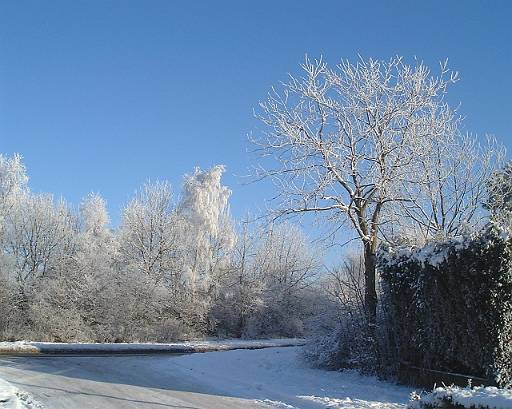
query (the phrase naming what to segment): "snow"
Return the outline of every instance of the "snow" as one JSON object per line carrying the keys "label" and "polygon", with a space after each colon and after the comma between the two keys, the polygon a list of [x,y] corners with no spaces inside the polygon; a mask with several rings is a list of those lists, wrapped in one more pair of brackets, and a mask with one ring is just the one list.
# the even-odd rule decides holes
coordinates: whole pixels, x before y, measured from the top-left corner
{"label": "snow", "polygon": [[120,353],[183,353],[217,351],[224,351],[236,349],[256,349],[273,347],[296,346],[304,345],[305,340],[297,338],[284,338],[282,339],[242,340],[237,339],[217,340],[208,340],[192,341],[172,343],[61,343],[39,342],[22,341],[12,342],[0,342],[0,354],[67,354],[90,353],[105,353],[109,354]]}
{"label": "snow", "polygon": [[408,401],[411,389],[383,382],[371,377],[364,377],[355,372],[338,372],[311,368],[303,361],[300,347],[291,347],[248,351],[244,350],[187,355],[172,359],[156,361],[153,369],[158,372],[172,369],[206,384],[210,387],[227,395],[254,400],[265,407],[289,409],[308,409],[319,408],[342,409],[392,409],[405,408]]}
{"label": "snow", "polygon": [[486,387],[462,388],[454,386],[448,387],[440,387],[435,389],[430,393],[421,397],[421,399],[415,401],[409,405],[409,409],[420,409],[425,408],[425,405],[431,405],[435,407],[441,407],[444,401],[448,401],[460,405],[465,408],[480,409],[512,409],[512,389],[499,389],[495,387]]}
{"label": "snow", "polygon": [[432,266],[437,267],[445,262],[451,250],[457,252],[466,249],[470,244],[474,236],[458,236],[445,241],[435,242],[429,243],[421,247],[414,246],[410,247],[406,246],[401,246],[394,248],[388,248],[387,251],[380,253],[381,261],[385,263],[389,266],[398,263],[399,265],[405,260],[406,262],[411,261],[419,262],[424,265],[428,264]]}
{"label": "snow", "polygon": [[48,408],[59,409],[79,409],[93,407],[109,409],[123,409],[137,407],[133,402],[148,402],[148,407],[189,407],[215,409],[237,408],[298,409],[405,409],[412,389],[380,381],[375,378],[362,376],[355,372],[329,371],[311,368],[304,362],[301,347],[251,349],[177,355],[117,356],[89,357],[83,356],[5,357],[0,370],[0,376],[14,384],[20,385]]}
{"label": "snow", "polygon": [[0,409],[42,409],[42,406],[36,401],[28,394],[19,390],[10,384],[0,378]]}
{"label": "snow", "polygon": [[0,354],[5,353],[14,353],[33,354],[39,352],[37,347],[28,342],[24,341],[18,341],[14,342],[0,342]]}

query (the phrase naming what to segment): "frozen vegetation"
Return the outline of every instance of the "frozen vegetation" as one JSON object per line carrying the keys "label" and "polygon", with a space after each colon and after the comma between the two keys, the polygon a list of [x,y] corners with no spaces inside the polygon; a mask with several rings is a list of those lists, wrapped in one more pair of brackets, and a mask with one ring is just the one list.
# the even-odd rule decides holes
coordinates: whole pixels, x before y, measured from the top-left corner
{"label": "frozen vegetation", "polygon": [[[230,211],[231,190],[221,181],[226,167],[218,165],[206,170],[197,168],[184,177],[179,194],[165,181],[147,181],[123,207],[120,224],[112,228],[105,200],[96,192],[86,196],[77,208],[48,194],[32,192],[21,156],[0,156],[0,336],[4,348],[30,352],[64,350],[111,351],[160,348],[231,349],[243,342],[168,344],[193,339],[308,337],[310,343],[304,355],[314,367],[353,370],[390,377],[396,376],[403,361],[395,354],[410,342],[408,362],[421,355],[423,368],[474,372],[510,387],[512,354],[510,343],[512,305],[508,264],[512,259],[512,244],[508,234],[500,235],[494,254],[486,254],[493,243],[485,241],[485,229],[498,224],[509,232],[512,206],[512,164],[504,166],[505,150],[492,136],[482,140],[463,129],[463,117],[448,104],[447,91],[459,78],[444,61],[436,74],[416,59],[411,66],[399,55],[388,60],[360,59],[329,66],[325,61],[306,58],[299,74],[276,86],[256,111],[264,130],[251,138],[262,158],[253,177],[273,181],[277,192],[267,216],[235,220]],[[187,375],[183,393],[217,391],[250,404],[294,408],[397,408],[406,405],[406,390],[349,372],[329,372],[308,368],[296,358],[297,348],[242,351],[127,361],[150,374]],[[331,266],[326,266],[319,242],[312,243],[291,217],[312,214],[322,226],[326,245],[355,244]],[[424,399],[456,399],[469,391],[447,388]],[[487,341],[485,349],[471,341],[476,330]],[[217,399],[217,407],[236,407],[237,401]],[[443,358],[456,350],[458,359]],[[431,342],[419,342],[427,331]],[[118,385],[118,393],[133,393]],[[437,283],[445,283],[444,292],[438,291]],[[63,391],[74,387],[67,379]],[[405,333],[398,343],[397,328]],[[475,236],[484,238],[470,247]],[[474,287],[485,281],[486,289]],[[412,283],[404,285],[406,274]],[[484,252],[490,261],[482,262]]]}

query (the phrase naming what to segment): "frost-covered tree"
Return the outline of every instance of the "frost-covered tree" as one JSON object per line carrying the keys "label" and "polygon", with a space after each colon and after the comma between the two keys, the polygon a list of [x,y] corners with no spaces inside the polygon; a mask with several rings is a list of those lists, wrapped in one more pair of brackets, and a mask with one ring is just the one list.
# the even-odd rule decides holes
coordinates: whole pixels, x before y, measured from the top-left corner
{"label": "frost-covered tree", "polygon": [[258,275],[254,263],[259,236],[259,231],[255,231],[246,219],[240,227],[235,245],[232,252],[228,274],[222,276],[219,284],[221,288],[219,297],[214,306],[213,315],[219,323],[219,330],[223,333],[237,337],[241,337],[246,335],[251,318],[263,307],[263,298],[264,284]]}
{"label": "frost-covered tree", "polygon": [[155,282],[164,282],[173,281],[180,275],[176,264],[179,255],[182,224],[174,209],[170,184],[166,182],[148,182],[138,191],[136,195],[123,211],[123,217],[119,235],[121,261],[131,268],[141,272],[146,277],[151,279]]}
{"label": "frost-covered tree", "polygon": [[21,160],[21,156],[17,155],[11,158],[0,154],[0,254],[0,309],[3,313],[0,319],[0,331],[10,325],[11,318],[10,311],[12,307],[12,301],[10,298],[10,289],[12,282],[11,271],[12,259],[6,254],[5,247],[7,239],[5,235],[7,224],[7,216],[13,209],[19,201],[20,196],[27,191],[27,183],[28,179],[25,168]]}
{"label": "frost-covered tree", "polygon": [[28,177],[26,173],[26,169],[23,163],[20,155],[15,155],[11,158],[5,156],[0,154],[0,203],[4,204],[7,201],[8,197],[25,190],[28,181]]}
{"label": "frost-covered tree", "polygon": [[[473,142],[459,138],[459,120],[445,100],[448,87],[457,80],[457,74],[442,64],[439,74],[433,75],[423,63],[408,65],[399,56],[386,61],[362,58],[355,63],[344,61],[331,69],[325,62],[306,59],[300,76],[293,76],[279,89],[273,89],[267,100],[261,103],[259,116],[265,126],[265,131],[253,140],[263,157],[256,176],[271,178],[279,192],[276,201],[277,217],[309,213],[324,215],[333,234],[348,225],[362,245],[365,268],[365,311],[370,335],[375,331],[377,304],[376,279],[376,252],[379,241],[391,222],[401,221],[398,215],[417,216],[419,226],[426,224],[429,235],[439,229],[451,231],[450,223],[438,219],[446,216],[463,225],[474,210],[473,201],[479,198],[478,192],[473,192],[473,172],[481,177],[477,164],[470,163],[471,172],[465,172],[466,148]],[[449,200],[439,200],[428,195],[449,195]],[[452,148],[457,155],[452,161],[449,156]]]}
{"label": "frost-covered tree", "polygon": [[75,253],[75,247],[74,234],[76,230],[76,219],[65,202],[61,201],[56,203],[51,195],[42,194],[36,195],[27,193],[18,198],[15,206],[7,215],[5,224],[6,228],[4,244],[4,251],[11,263],[10,267],[16,281],[21,287],[30,279],[45,276],[58,270],[59,265],[63,263]]}
{"label": "frost-covered tree", "polygon": [[0,156],[0,211],[2,232],[0,242],[0,338],[21,338],[54,341],[164,341],[216,334],[244,336],[277,335],[295,335],[299,333],[306,306],[302,294],[313,273],[312,257],[303,234],[291,226],[275,226],[269,230],[255,228],[242,230],[238,241],[229,209],[230,190],[222,184],[223,165],[204,171],[199,169],[185,177],[182,198],[177,206],[173,201],[170,185],[166,182],[146,183],[124,209],[121,225],[116,229],[111,229],[105,200],[98,193],[87,196],[75,211],[63,201],[57,201],[49,194],[35,194],[28,189],[25,170],[19,157],[7,158]]}
{"label": "frost-covered tree", "polygon": [[[49,289],[62,278],[74,271],[77,246],[77,219],[64,201],[55,202],[51,195],[35,194],[26,191],[16,196],[16,200],[4,219],[4,236],[2,244],[2,269],[8,273],[7,282],[10,288],[9,294],[8,325],[13,336],[33,336],[32,330],[38,335],[45,333],[44,339],[52,339],[47,330],[41,326],[52,317],[56,323],[59,319],[66,328],[69,323],[62,320],[63,314],[70,311],[67,307],[74,304],[67,302],[64,308],[53,309],[54,292]],[[66,293],[63,298],[69,301],[74,301],[74,294]],[[45,302],[52,299],[52,303]]]}
{"label": "frost-covered tree", "polygon": [[279,336],[297,336],[303,334],[303,323],[314,307],[310,301],[310,291],[319,266],[320,255],[314,251],[301,230],[290,223],[276,224],[265,228],[244,221],[238,233],[236,244],[232,252],[230,267],[219,281],[220,291],[213,308],[213,315],[219,322],[218,329],[224,334],[240,337]]}
{"label": "frost-covered tree", "polygon": [[[438,240],[459,236],[470,231],[475,231],[483,225],[488,216],[481,202],[494,201],[493,192],[489,190],[489,180],[503,162],[505,150],[493,137],[488,137],[485,144],[481,144],[476,136],[462,135],[454,128],[451,132],[447,131],[442,139],[430,138],[423,142],[431,144],[425,149],[428,155],[420,155],[416,158],[414,171],[415,177],[404,182],[402,188],[406,199],[400,202],[402,208],[387,217],[394,222],[388,227],[381,230],[400,234],[400,238],[422,244],[433,239]],[[391,237],[385,236],[391,241]]]}
{"label": "frost-covered tree", "polygon": [[248,333],[254,336],[259,334],[292,336],[302,333],[303,318],[307,313],[308,307],[304,302],[305,291],[310,287],[318,271],[321,254],[307,240],[301,229],[288,222],[278,224],[273,224],[261,231],[256,245],[254,258],[252,267],[257,281],[262,284],[261,295],[261,305],[258,313],[253,315]]}
{"label": "frost-covered tree", "polygon": [[19,195],[27,190],[28,177],[20,155],[15,155],[11,158],[5,156],[0,154],[0,238],[2,233],[4,224],[4,218],[7,212],[14,207]]}
{"label": "frost-covered tree", "polygon": [[231,251],[235,242],[235,236],[232,219],[229,210],[229,198],[232,192],[220,182],[225,169],[221,164],[206,171],[196,168],[193,174],[185,175],[183,184],[181,200],[178,206],[178,212],[185,222],[187,227],[187,231],[182,240],[186,248],[183,269],[188,285],[188,303],[193,307],[187,310],[187,320],[196,322],[201,331],[212,333],[216,325],[215,321],[212,317],[212,309],[219,297],[220,283],[229,272]]}
{"label": "frost-covered tree", "polygon": [[490,211],[494,219],[509,225],[512,219],[512,162],[508,162],[500,169],[496,171],[488,181],[487,188],[488,196],[484,204],[486,208]]}
{"label": "frost-covered tree", "polygon": [[179,205],[179,213],[187,221],[189,228],[188,234],[189,256],[186,266],[188,275],[192,284],[196,284],[201,281],[206,282],[214,275],[226,267],[228,256],[236,241],[233,225],[229,210],[229,199],[231,192],[226,186],[221,185],[221,179],[225,169],[223,165],[218,165],[206,171],[196,168],[193,174],[185,176],[181,201]]}
{"label": "frost-covered tree", "polygon": [[110,231],[108,230],[109,218],[105,200],[97,193],[91,193],[84,199],[80,205],[80,215],[83,229],[85,233],[95,236],[104,236]]}
{"label": "frost-covered tree", "polygon": [[115,234],[109,229],[109,217],[105,200],[98,193],[91,193],[81,202],[79,210],[80,228],[77,241],[76,267],[72,274],[68,274],[65,280],[59,284],[66,291],[74,294],[75,304],[84,322],[93,332],[96,340],[110,340],[114,338],[113,334],[116,323],[119,319],[118,314],[122,303],[121,294],[126,294],[122,285],[124,277],[120,276],[114,261],[118,256],[118,245]]}

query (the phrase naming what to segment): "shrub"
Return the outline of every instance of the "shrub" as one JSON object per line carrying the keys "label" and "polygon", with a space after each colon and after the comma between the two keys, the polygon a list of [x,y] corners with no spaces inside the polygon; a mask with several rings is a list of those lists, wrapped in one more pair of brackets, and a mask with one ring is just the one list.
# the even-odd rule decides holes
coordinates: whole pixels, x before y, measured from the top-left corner
{"label": "shrub", "polygon": [[388,248],[379,253],[379,265],[384,283],[383,287],[388,303],[389,324],[387,330],[391,341],[390,345],[396,361],[423,368],[454,372],[485,378],[502,386],[512,383],[512,241],[498,226],[491,225],[477,235],[428,245],[422,248]]}

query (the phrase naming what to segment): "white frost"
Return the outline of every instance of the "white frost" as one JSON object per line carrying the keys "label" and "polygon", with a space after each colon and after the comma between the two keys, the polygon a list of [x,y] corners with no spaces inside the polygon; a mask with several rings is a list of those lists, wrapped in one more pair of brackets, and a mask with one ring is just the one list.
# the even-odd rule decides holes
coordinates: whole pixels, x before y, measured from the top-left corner
{"label": "white frost", "polygon": [[443,401],[448,401],[460,405],[465,408],[478,409],[512,409],[512,389],[499,389],[495,387],[485,387],[463,388],[452,386],[449,387],[440,387],[435,389],[430,393],[421,397],[421,399],[414,402],[409,405],[409,409],[421,409],[426,407],[426,405],[431,405],[435,407],[441,407]]}

